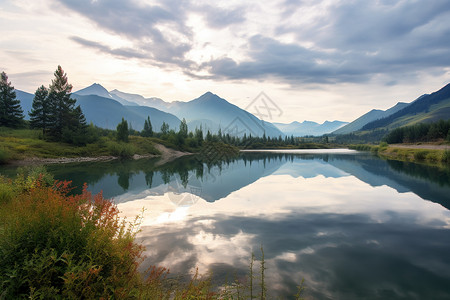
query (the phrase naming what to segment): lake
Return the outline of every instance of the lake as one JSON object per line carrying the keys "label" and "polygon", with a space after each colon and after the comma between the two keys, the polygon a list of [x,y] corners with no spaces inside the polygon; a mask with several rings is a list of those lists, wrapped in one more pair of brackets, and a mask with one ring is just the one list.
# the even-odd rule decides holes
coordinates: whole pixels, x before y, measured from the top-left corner
{"label": "lake", "polygon": [[[59,179],[71,179],[78,188],[86,181],[93,192],[103,191],[105,197],[113,198],[124,215],[131,219],[140,213],[143,217],[139,239],[146,247],[144,267],[159,265],[169,267],[172,274],[185,274],[198,268],[200,273],[211,273],[214,281],[246,280],[252,251],[259,259],[263,245],[266,265],[266,281],[271,297],[293,298],[297,290],[296,286],[305,278],[305,298],[316,299],[450,299],[450,170],[405,162],[383,160],[368,153],[345,150],[244,151],[237,159],[202,161],[193,156],[187,156],[162,165],[155,159],[59,165],[50,165],[47,169]],[[255,261],[255,273],[259,273],[259,264]],[[4,167],[1,172],[12,172]]]}

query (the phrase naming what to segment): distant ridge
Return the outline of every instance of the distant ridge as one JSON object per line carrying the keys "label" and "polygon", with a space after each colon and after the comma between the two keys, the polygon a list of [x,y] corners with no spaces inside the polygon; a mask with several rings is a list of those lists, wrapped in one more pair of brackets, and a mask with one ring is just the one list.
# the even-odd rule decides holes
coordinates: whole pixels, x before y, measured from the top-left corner
{"label": "distant ridge", "polygon": [[450,83],[432,94],[423,95],[404,108],[386,117],[376,120],[365,125],[361,130],[370,130],[381,127],[392,128],[409,125],[422,122],[433,122],[441,119],[445,120],[450,119]]}
{"label": "distant ridge", "polygon": [[[144,121],[150,116],[153,127],[156,132],[161,126],[163,121],[169,124],[171,129],[177,129],[181,121],[174,115],[159,110],[155,108],[139,106],[125,106],[113,99],[90,94],[91,95],[82,95],[75,93],[71,97],[77,100],[77,105],[80,105],[88,123],[92,122],[94,125],[108,129],[116,129],[118,123],[121,121],[122,117],[126,119],[131,127],[139,131],[143,129]],[[29,112],[31,109],[34,95],[16,89],[17,98],[21,101],[21,105],[24,111],[25,119],[29,119]]]}
{"label": "distant ridge", "polygon": [[168,103],[156,97],[146,98],[140,95],[136,94],[127,93],[114,89],[109,92],[112,97],[116,99],[117,98],[123,99],[132,103],[138,103],[139,105],[143,105],[147,106],[154,107],[161,110],[165,110],[170,103]]}
{"label": "distant ridge", "polygon": [[365,114],[348,124],[332,132],[334,134],[347,134],[356,131],[360,130],[364,126],[369,123],[376,120],[386,117],[400,110],[409,105],[409,103],[399,102],[396,105],[384,111],[382,110],[374,109]]}
{"label": "distant ridge", "polygon": [[309,121],[299,122],[295,121],[288,124],[280,123],[273,123],[277,128],[281,130],[284,134],[290,136],[290,135],[297,136],[321,136],[325,134],[328,134],[345,125],[349,122],[335,121],[326,121],[321,124],[315,122]]}
{"label": "distant ridge", "polygon": [[117,96],[112,94],[105,89],[102,85],[96,83],[92,84],[92,85],[77,91],[72,94],[74,94],[84,96],[94,95],[106,98],[114,99],[123,105],[133,106],[137,106],[140,105],[136,103]]}

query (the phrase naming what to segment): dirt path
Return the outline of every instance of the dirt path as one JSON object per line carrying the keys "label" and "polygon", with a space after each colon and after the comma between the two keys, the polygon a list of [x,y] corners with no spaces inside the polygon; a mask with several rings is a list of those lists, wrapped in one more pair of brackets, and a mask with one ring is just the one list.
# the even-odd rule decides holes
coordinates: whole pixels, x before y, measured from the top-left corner
{"label": "dirt path", "polygon": [[161,159],[162,160],[158,161],[157,165],[161,165],[165,163],[175,159],[182,156],[188,155],[192,155],[194,153],[184,152],[183,152],[168,148],[161,144],[154,144],[155,148],[161,152]]}
{"label": "dirt path", "polygon": [[422,149],[441,150],[450,150],[450,145],[443,145],[423,144],[419,145],[411,144],[392,144],[388,147],[397,148],[417,149]]}

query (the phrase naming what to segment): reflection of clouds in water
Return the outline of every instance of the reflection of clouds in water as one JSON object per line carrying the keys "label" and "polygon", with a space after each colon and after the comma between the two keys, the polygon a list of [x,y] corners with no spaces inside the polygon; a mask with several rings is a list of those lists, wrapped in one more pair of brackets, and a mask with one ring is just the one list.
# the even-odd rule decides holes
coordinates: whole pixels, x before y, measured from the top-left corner
{"label": "reflection of clouds in water", "polygon": [[241,275],[247,271],[252,249],[259,256],[258,247],[263,244],[267,262],[267,281],[284,297],[295,295],[295,287],[304,277],[308,286],[307,294],[315,298],[391,298],[407,296],[421,298],[429,298],[428,291],[433,291],[433,295],[450,295],[449,288],[444,288],[450,280],[450,259],[447,254],[450,247],[450,212],[438,204],[424,201],[412,193],[399,194],[387,186],[373,187],[351,176],[336,178],[327,178],[320,176],[308,179],[281,175],[261,178],[253,184],[232,193],[225,198],[211,204],[201,199],[191,206],[177,208],[166,195],[118,205],[129,214],[132,208],[145,204],[149,212],[145,218],[140,237],[147,249],[147,263],[169,266],[173,272],[185,272],[198,266],[202,273],[222,274],[232,268]]}

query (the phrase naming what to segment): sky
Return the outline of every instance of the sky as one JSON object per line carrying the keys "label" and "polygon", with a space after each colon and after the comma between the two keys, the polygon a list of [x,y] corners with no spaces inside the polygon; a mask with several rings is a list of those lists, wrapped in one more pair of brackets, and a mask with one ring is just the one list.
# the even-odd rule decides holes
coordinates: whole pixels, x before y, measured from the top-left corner
{"label": "sky", "polygon": [[270,1],[136,0],[0,0],[0,71],[5,71],[15,88],[32,93],[41,85],[49,85],[58,64],[65,70],[75,91],[97,82],[109,90],[116,89],[149,97],[157,97],[167,101],[188,101],[210,91],[242,108],[248,107],[263,91],[278,110],[266,120],[276,122],[341,120],[351,121],[372,109],[387,109],[400,101],[409,103],[424,93],[432,93],[450,82],[450,0],[375,0],[371,1],[347,0],[274,0]]}

